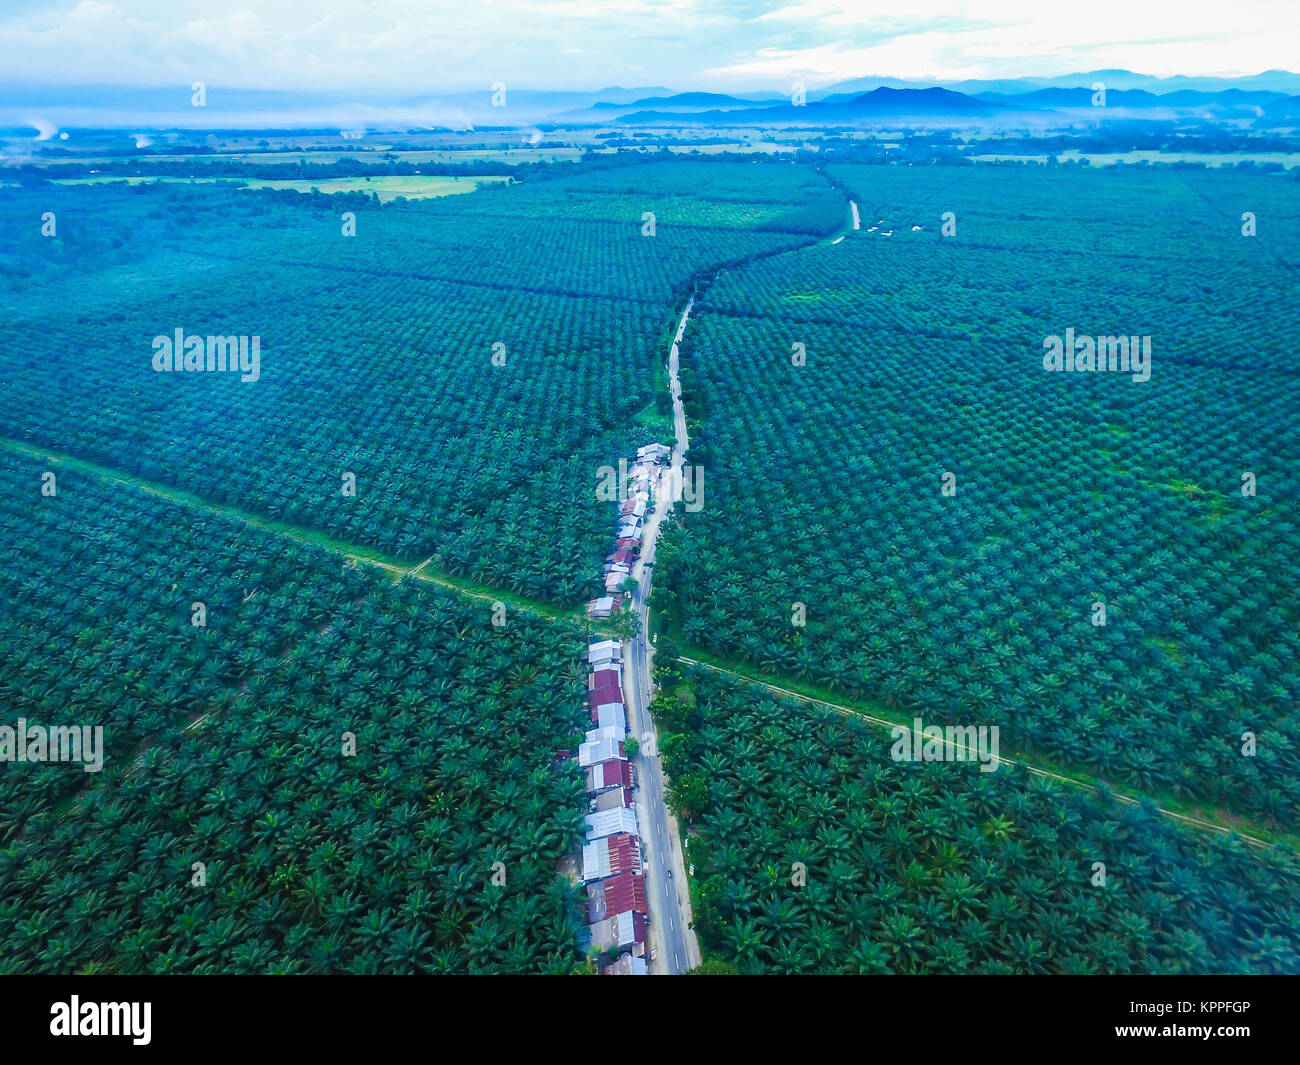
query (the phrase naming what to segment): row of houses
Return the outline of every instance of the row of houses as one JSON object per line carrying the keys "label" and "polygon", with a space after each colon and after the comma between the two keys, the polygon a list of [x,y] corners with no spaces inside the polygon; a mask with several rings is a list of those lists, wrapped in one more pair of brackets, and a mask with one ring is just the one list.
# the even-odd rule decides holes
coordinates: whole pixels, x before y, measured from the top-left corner
{"label": "row of houses", "polygon": [[[624,746],[628,728],[622,685],[622,647],[618,641],[592,639],[588,649],[588,695],[592,726],[578,752],[579,763],[586,772],[589,801],[581,875],[588,897],[589,949],[604,954],[615,951],[617,958],[601,970],[606,975],[646,975],[649,920],[636,807],[633,796],[636,786],[634,771]],[[622,588],[634,568],[640,551],[644,521],[652,505],[650,497],[661,473],[660,463],[672,450],[664,445],[654,444],[640,448],[629,474],[621,461],[629,491],[620,506],[616,544],[605,565],[605,595],[588,605],[588,615],[594,618],[611,618],[626,597]]]}
{"label": "row of houses", "polygon": [[588,605],[588,615],[593,618],[608,618],[618,611],[623,601],[621,591],[635,564],[640,548],[644,522],[651,508],[651,494],[662,472],[661,463],[672,451],[667,445],[656,443],[641,447],[629,471],[621,459],[620,464],[626,472],[627,491],[620,508],[615,551],[606,559],[604,575],[605,594]]}
{"label": "row of houses", "polygon": [[636,783],[632,765],[625,752],[627,720],[621,682],[622,649],[615,640],[591,640],[588,649],[588,697],[592,726],[578,752],[578,759],[586,774],[589,801],[581,876],[587,892],[589,948],[596,952],[618,951],[619,959],[602,970],[608,974],[645,975],[648,920],[634,791]]}

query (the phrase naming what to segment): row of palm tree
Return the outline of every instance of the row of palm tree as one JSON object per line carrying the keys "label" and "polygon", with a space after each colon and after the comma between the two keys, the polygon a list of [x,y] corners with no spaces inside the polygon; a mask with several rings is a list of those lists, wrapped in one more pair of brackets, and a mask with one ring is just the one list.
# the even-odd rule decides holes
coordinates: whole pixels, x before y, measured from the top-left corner
{"label": "row of palm tree", "polygon": [[[724,679],[712,670],[679,665],[661,670],[655,718],[674,739],[662,743],[675,808],[687,819],[697,929],[707,954],[744,972],[1045,973],[1300,972],[1300,860],[1291,849],[1255,850],[1239,841],[1177,827],[1150,806],[1132,806],[1007,769],[985,774],[969,763],[900,763],[891,758],[889,736],[855,721]],[[1105,884],[1097,882],[1097,861],[1105,864]]]}
{"label": "row of palm tree", "polygon": [[[692,276],[711,265],[805,242],[807,226],[824,229],[838,213],[826,183],[806,166],[692,161],[604,169],[512,190],[511,197],[468,196],[363,213],[356,238],[344,239],[328,198],[289,199],[205,186],[69,187],[2,190],[15,201],[12,217],[49,210],[62,220],[56,241],[3,222],[19,259],[42,263],[42,270],[0,291],[12,347],[51,352],[49,360],[32,361],[0,400],[0,424],[8,435],[46,444],[107,465],[415,562],[431,557],[448,572],[561,604],[577,605],[594,595],[608,517],[593,495],[598,469],[638,434],[633,417],[653,399],[649,374],[665,313]],[[250,386],[227,374],[193,374],[180,381],[150,369],[148,340],[171,321],[192,334],[256,333],[263,347],[262,376]],[[92,285],[96,270],[124,259],[168,277],[152,296],[117,273]],[[674,205],[653,239],[640,237],[639,216],[663,196]],[[178,273],[174,258],[203,248],[204,269]],[[357,474],[356,498],[340,494],[344,470]],[[491,363],[495,344],[505,345],[505,365]],[[178,424],[185,424],[189,447],[175,443]],[[38,400],[57,386],[58,405]]]}
{"label": "row of palm tree", "polygon": [[[1152,196],[1176,175],[1150,178],[1025,178],[1025,210],[1002,208],[997,239],[901,243],[859,238],[762,260],[722,275],[698,303],[683,349],[683,390],[694,460],[706,466],[705,508],[669,529],[661,546],[655,601],[689,644],[761,670],[945,722],[998,724],[1006,743],[1144,791],[1173,793],[1287,827],[1300,818],[1300,600],[1300,525],[1283,502],[1300,489],[1289,456],[1299,449],[1297,385],[1267,315],[1216,289],[1192,316],[1170,287],[1201,284],[1195,261],[1162,229],[1165,256],[1116,261],[1106,248],[1061,264],[1091,297],[1109,299],[1149,266],[1158,280],[1145,282],[1129,319],[1160,338],[1161,371],[1144,385],[1117,374],[1044,374],[1040,340],[1069,322],[1115,322],[1082,312],[1016,240],[1050,221],[1070,246],[1085,246],[1100,219],[1131,226],[1121,189]],[[919,210],[928,196],[955,196],[985,224],[1001,209],[993,193],[1020,178],[971,172],[903,174],[872,166],[857,174],[862,202]],[[1234,252],[1232,275],[1263,307],[1295,302]],[[1280,210],[1286,194],[1256,176],[1259,193]],[[1056,202],[1061,181],[1079,183],[1079,198]],[[1242,471],[1255,471],[1260,489],[1243,495]],[[806,364],[791,365],[791,343],[805,344]],[[1246,381],[1235,366],[1257,366],[1260,378]],[[1256,737],[1255,754],[1242,754],[1246,732]],[[1093,623],[1098,602],[1106,607],[1105,627]],[[794,604],[804,605],[806,625],[793,621]],[[944,474],[954,474],[955,495],[944,493]]]}
{"label": "row of palm tree", "polygon": [[[98,775],[60,764],[11,765],[3,777],[0,859],[1,966],[8,972],[569,972],[579,965],[583,907],[556,865],[574,851],[586,807],[585,784],[570,762],[555,758],[586,722],[580,630],[518,611],[494,627],[488,605],[408,578],[396,584],[376,570],[345,566],[339,556],[86,475],[66,474],[53,500],[27,490],[41,463],[12,457],[0,465],[4,608],[0,623],[3,699],[10,711],[33,721],[103,723],[110,753]],[[205,629],[189,624],[195,586],[209,604]],[[345,732],[355,736],[356,756],[344,753]]]}

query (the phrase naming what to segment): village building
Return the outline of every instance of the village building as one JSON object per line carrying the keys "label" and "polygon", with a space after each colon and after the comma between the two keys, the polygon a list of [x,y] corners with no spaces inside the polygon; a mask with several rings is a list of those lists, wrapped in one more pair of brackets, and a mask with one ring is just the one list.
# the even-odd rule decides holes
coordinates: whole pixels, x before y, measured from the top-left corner
{"label": "village building", "polygon": [[629,571],[635,565],[636,557],[633,552],[625,548],[619,548],[611,555],[607,561],[610,566],[618,565],[628,568]]}
{"label": "village building", "polygon": [[643,875],[628,871],[589,885],[586,889],[588,898],[588,922],[593,923],[621,913],[638,913],[644,916],[648,911]]}
{"label": "village building", "polygon": [[644,956],[636,956],[626,953],[619,956],[617,960],[601,968],[601,975],[648,975],[648,965]]}
{"label": "village building", "polygon": [[635,836],[639,836],[637,820],[634,809],[620,807],[614,810],[608,810],[587,814],[584,820],[586,825],[586,838],[589,843],[601,838],[625,833]]}
{"label": "village building", "polygon": [[617,915],[589,926],[589,949],[599,952],[615,949],[629,949],[635,952],[643,953],[646,936],[645,916],[628,912]]}
{"label": "village building", "polygon": [[617,684],[609,684],[595,690],[589,691],[588,700],[590,708],[594,710],[600,706],[609,703],[623,703],[623,697],[621,689]]}
{"label": "village building", "polygon": [[622,738],[625,734],[625,728],[603,727],[587,733],[588,740],[580,745],[578,752],[579,765],[584,767],[607,761],[624,757]]}
{"label": "village building", "polygon": [[588,690],[592,691],[612,685],[617,686],[620,682],[620,671],[612,666],[604,666],[598,669],[594,668],[588,677]]}
{"label": "village building", "polygon": [[591,798],[589,804],[589,812],[599,812],[611,809],[632,808],[633,804],[630,790],[626,788],[617,788],[603,791]]}
{"label": "village building", "polygon": [[586,767],[588,795],[614,788],[631,788],[635,786],[633,769],[630,760],[619,758]]}
{"label": "village building", "polygon": [[589,656],[590,668],[594,671],[599,671],[611,669],[618,669],[621,665],[621,650],[613,651],[603,650],[595,657]]}
{"label": "village building", "polygon": [[612,596],[605,596],[597,599],[588,604],[587,611],[588,617],[595,619],[609,619],[618,609],[620,604],[618,599]]}
{"label": "village building", "polygon": [[622,702],[610,702],[601,704],[592,710],[592,722],[598,729],[615,728],[626,729],[626,720],[624,708]]}
{"label": "village building", "polygon": [[590,841],[582,846],[582,880],[586,883],[600,880],[626,872],[642,873],[639,837],[625,833]]}

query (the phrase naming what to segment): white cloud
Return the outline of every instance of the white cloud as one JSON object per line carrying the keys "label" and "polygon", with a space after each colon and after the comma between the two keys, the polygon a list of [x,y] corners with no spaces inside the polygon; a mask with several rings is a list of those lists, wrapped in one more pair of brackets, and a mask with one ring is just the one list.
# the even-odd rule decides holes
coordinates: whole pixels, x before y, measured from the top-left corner
{"label": "white cloud", "polygon": [[118,84],[187,86],[198,79],[210,86],[421,93],[482,88],[500,80],[513,87],[590,88],[608,84],[654,84],[685,88],[786,88],[796,78],[812,84],[873,74],[901,77],[988,77],[1061,74],[1080,69],[1120,66],[1157,74],[1249,73],[1269,68],[1300,69],[1300,35],[1294,31],[1294,0],[1183,0],[1176,6],[1128,0],[1093,0],[1071,4],[1023,0],[798,0],[786,3],[690,0],[481,0],[475,4],[414,0],[14,0],[0,17],[0,54],[7,56],[2,78],[31,84]]}
{"label": "white cloud", "polygon": [[[792,49],[765,48],[707,70],[708,75],[729,78],[813,75],[825,82],[874,74],[911,78],[997,77],[1065,74],[1076,70],[1120,67],[1162,76],[1176,74],[1248,74],[1272,68],[1300,69],[1300,45],[1294,0],[1183,0],[1174,8],[1165,4],[1143,4],[1134,0],[1094,0],[1073,4],[1050,4],[1035,0],[908,0],[905,19],[898,16],[899,6],[869,2],[848,4],[834,0],[804,0],[762,15],[764,23],[789,27],[827,27],[835,41]],[[850,31],[875,41],[860,44]]]}

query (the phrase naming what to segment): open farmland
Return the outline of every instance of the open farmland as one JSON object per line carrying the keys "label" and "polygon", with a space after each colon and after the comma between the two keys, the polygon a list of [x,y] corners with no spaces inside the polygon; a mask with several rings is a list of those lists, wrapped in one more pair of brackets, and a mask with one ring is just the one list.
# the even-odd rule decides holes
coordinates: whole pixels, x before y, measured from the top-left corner
{"label": "open farmland", "polygon": [[243,152],[233,151],[174,153],[160,151],[148,154],[107,156],[95,155],[34,155],[29,160],[33,165],[54,166],[70,162],[89,164],[113,164],[124,162],[139,164],[186,162],[236,162],[261,164],[358,162],[368,164],[392,160],[409,163],[454,163],[497,162],[508,164],[565,161],[576,161],[581,155],[581,149],[572,147],[541,149],[527,147],[430,149],[404,150],[381,144],[372,146],[363,151],[331,151],[325,148],[306,151],[263,150]]}
{"label": "open farmland", "polygon": [[[555,869],[577,839],[584,806],[582,779],[571,763],[553,761],[585,719],[579,630],[517,612],[496,627],[487,604],[382,572],[156,496],[6,449],[0,452],[0,698],[9,714],[43,726],[74,721],[101,722],[107,756],[98,774],[65,764],[31,762],[10,766],[0,780],[0,970],[10,973],[269,972],[568,972],[580,963],[580,914],[571,885]],[[41,495],[41,474],[57,476],[57,496]],[[193,624],[195,601],[205,605],[205,625]]]}
{"label": "open farmland", "polygon": [[[707,505],[676,526],[660,550],[659,605],[682,642],[777,677],[801,679],[898,714],[944,723],[1000,725],[1005,747],[1150,793],[1294,829],[1300,821],[1300,526],[1297,521],[1300,390],[1290,343],[1300,324],[1295,183],[1274,175],[1211,172],[831,166],[860,208],[863,228],[836,245],[813,246],[724,273],[699,302],[683,351],[683,387],[694,460],[707,472]],[[1151,337],[1150,380],[1119,373],[1047,373],[1043,368],[1044,338],[1066,332]],[[1245,211],[1257,215],[1258,236],[1241,235]],[[793,344],[805,345],[806,364],[792,365]],[[942,235],[943,212],[955,216],[955,234]],[[1242,753],[1249,732],[1259,746],[1252,757]]]}
{"label": "open farmland", "polygon": [[385,203],[400,197],[411,199],[435,198],[472,192],[485,185],[503,182],[508,178],[487,176],[466,178],[431,175],[426,176],[383,175],[376,177],[347,177],[316,179],[262,179],[242,177],[224,178],[213,177],[183,178],[161,177],[97,177],[53,179],[59,184],[90,185],[126,180],[130,185],[158,181],[184,183],[213,183],[222,182],[255,189],[262,188],[303,192],[317,191],[327,195],[343,192],[360,192],[367,195],[372,194]]}
{"label": "open farmland", "polygon": [[971,763],[901,764],[891,757],[889,734],[865,724],[724,680],[705,668],[672,671],[655,716],[678,737],[665,755],[676,801],[698,829],[688,848],[697,875],[697,928],[712,957],[746,973],[927,973],[966,974],[1294,972],[1300,961],[1300,865],[1291,851],[1257,851],[1240,843],[1177,827],[1151,810],[1034,779],[1011,767],[987,774]]}

